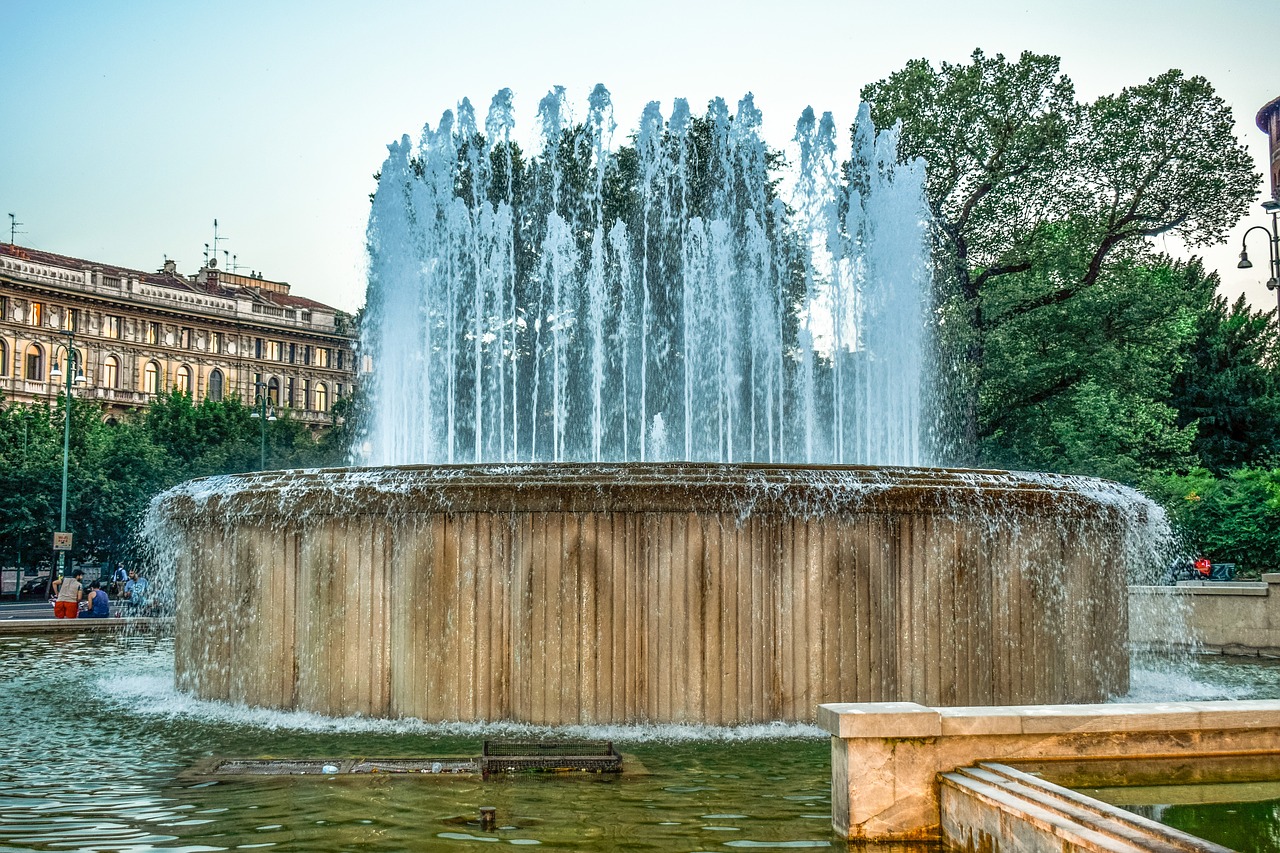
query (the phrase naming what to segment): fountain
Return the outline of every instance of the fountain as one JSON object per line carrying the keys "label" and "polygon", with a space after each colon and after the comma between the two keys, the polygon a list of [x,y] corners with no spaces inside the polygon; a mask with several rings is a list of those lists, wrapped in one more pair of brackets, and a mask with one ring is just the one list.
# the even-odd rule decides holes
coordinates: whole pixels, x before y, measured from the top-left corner
{"label": "fountain", "polygon": [[668,117],[652,102],[628,143],[617,147],[609,92],[597,86],[580,121],[559,88],[539,104],[540,147],[530,156],[515,139],[511,92],[495,95],[482,132],[469,102],[390,150],[370,212],[368,320],[363,348],[377,368],[368,381],[375,406],[360,468],[268,473],[192,481],[156,499],[150,537],[177,572],[177,684],[197,697],[335,715],[567,723],[810,721],[821,702],[908,700],[938,705],[1096,701],[1128,689],[1126,582],[1159,513],[1136,493],[1095,479],[926,468],[940,439],[930,404],[924,315],[929,285],[922,163],[897,164],[895,130],[877,132],[860,110],[847,166],[841,168],[833,117],[806,111],[797,124],[790,171],[782,172],[760,135],[761,115],[748,95],[733,113],[717,98],[700,117],[678,99]]}

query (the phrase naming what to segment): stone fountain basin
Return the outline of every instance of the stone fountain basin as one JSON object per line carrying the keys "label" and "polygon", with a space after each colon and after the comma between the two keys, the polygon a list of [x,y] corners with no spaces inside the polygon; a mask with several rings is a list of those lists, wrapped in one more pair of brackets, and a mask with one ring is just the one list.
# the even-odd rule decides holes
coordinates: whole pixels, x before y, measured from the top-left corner
{"label": "stone fountain basin", "polygon": [[285,471],[191,480],[156,498],[149,538],[175,572],[177,685],[201,698],[326,714],[453,720],[509,720],[541,724],[675,722],[728,724],[814,720],[821,702],[913,701],[933,705],[1093,702],[1126,691],[1128,682],[1126,572],[1151,505],[1130,489],[1088,478],[954,469],[633,463],[426,466]]}

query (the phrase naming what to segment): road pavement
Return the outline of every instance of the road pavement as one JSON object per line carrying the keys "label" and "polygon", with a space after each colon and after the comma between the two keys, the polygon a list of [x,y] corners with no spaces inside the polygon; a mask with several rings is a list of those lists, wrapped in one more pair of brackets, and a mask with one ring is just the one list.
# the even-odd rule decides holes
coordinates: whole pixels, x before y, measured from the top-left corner
{"label": "road pavement", "polygon": [[[25,599],[16,602],[11,599],[0,602],[0,620],[24,619],[55,619],[52,606],[48,604],[47,600],[31,599]],[[118,605],[114,600],[111,604],[111,613],[113,617],[118,614]]]}

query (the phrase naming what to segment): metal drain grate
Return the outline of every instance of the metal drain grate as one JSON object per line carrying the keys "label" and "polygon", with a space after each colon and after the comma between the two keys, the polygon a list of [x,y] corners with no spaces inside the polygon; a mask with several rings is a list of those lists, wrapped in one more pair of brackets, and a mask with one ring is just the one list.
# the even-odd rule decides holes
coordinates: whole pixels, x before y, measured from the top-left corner
{"label": "metal drain grate", "polygon": [[492,775],[525,772],[558,773],[622,773],[622,759],[610,741],[485,741],[482,755],[478,757],[458,757],[307,759],[290,758],[280,759],[212,758],[199,763],[184,774],[200,778],[228,777],[371,775],[378,774],[423,777]]}
{"label": "metal drain grate", "polygon": [[568,741],[546,742],[522,741],[485,741],[481,763],[482,773],[486,776],[496,773],[533,772],[573,772],[620,773],[622,769],[621,757],[609,741]]}
{"label": "metal drain grate", "polygon": [[479,763],[474,759],[365,759],[354,763],[348,772],[352,773],[425,774],[477,774],[480,770]]}

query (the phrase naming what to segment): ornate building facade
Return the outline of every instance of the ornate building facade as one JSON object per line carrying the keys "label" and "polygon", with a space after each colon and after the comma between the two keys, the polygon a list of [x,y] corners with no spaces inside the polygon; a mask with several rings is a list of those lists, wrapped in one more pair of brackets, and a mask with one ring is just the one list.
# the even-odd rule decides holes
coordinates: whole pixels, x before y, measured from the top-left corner
{"label": "ornate building facade", "polygon": [[180,275],[171,260],[154,274],[8,244],[0,244],[0,389],[5,399],[20,402],[53,401],[64,386],[50,376],[55,365],[65,371],[67,344],[74,346],[85,380],[72,390],[77,399],[99,401],[108,419],[145,406],[157,395],[178,388],[198,401],[236,396],[250,406],[265,398],[270,406],[288,409],[291,416],[317,428],[330,422],[333,402],[353,392],[357,374],[354,353],[354,330],[348,316],[330,306],[290,294],[290,284],[220,271],[213,261],[190,278]]}
{"label": "ornate building facade", "polygon": [[1256,124],[1269,138],[1270,172],[1272,199],[1280,202],[1280,96],[1262,107],[1256,116]]}

